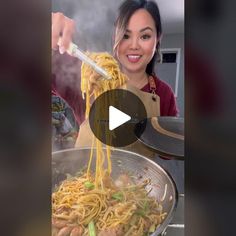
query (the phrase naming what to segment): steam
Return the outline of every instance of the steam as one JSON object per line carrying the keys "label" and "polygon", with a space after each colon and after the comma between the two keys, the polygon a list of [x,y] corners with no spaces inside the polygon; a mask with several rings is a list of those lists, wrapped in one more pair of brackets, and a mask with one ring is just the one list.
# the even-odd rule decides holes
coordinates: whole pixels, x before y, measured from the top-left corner
{"label": "steam", "polygon": [[74,36],[74,41],[82,50],[95,51],[95,52],[102,51],[106,51],[112,53],[112,36],[114,28],[114,23],[116,16],[118,7],[122,1],[115,1],[105,0],[101,1],[95,0],[57,0],[52,0],[52,8],[54,12],[57,11],[63,12],[67,16],[74,19],[76,24],[76,32]]}
{"label": "steam", "polygon": [[[76,31],[73,40],[80,48],[85,51],[96,52],[102,52],[106,51],[112,54],[112,38],[114,23],[119,5],[120,5],[121,1],[115,0],[116,1],[106,0],[101,1],[95,0],[52,0],[52,12],[61,12],[65,15],[75,20],[76,26]],[[52,60],[52,73],[55,74],[59,85],[61,90],[65,85],[78,90],[79,95],[80,93],[80,70],[81,62],[77,59],[71,57],[67,55],[61,55],[57,52],[53,53]]]}
{"label": "steam", "polygon": [[[65,15],[75,20],[76,26],[76,31],[74,35],[73,41],[84,51],[96,52],[102,52],[106,51],[112,54],[112,49],[113,45],[112,38],[114,23],[119,5],[120,5],[121,1],[116,0],[116,1],[105,0],[101,1],[95,0],[52,0],[52,12],[61,12]],[[78,59],[65,55],[60,55],[58,52],[53,54],[52,61],[52,73],[55,74],[59,85],[61,90],[63,87],[68,86],[72,88],[78,89],[78,93],[80,94],[80,69],[81,63]]]}

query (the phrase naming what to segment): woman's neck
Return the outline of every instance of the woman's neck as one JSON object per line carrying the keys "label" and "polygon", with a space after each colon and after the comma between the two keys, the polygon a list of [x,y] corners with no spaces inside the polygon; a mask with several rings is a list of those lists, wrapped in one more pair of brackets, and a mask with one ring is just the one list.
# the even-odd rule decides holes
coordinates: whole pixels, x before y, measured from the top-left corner
{"label": "woman's neck", "polygon": [[126,71],[123,72],[128,76],[129,79],[128,84],[129,84],[139,89],[143,88],[148,82],[148,76],[145,71],[141,72],[134,73],[130,73]]}

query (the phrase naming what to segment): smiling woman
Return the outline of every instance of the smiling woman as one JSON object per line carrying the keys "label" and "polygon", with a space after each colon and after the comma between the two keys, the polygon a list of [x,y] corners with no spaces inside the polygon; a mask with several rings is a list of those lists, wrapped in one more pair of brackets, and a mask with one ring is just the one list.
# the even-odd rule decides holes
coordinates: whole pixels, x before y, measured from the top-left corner
{"label": "smiling woman", "polygon": [[[153,1],[139,0],[126,0],[121,5],[118,12],[118,16],[115,22],[114,47],[113,48],[114,56],[118,61],[122,71],[129,79],[127,84],[144,92],[143,95],[154,94],[160,98],[158,103],[155,105],[159,115],[164,116],[174,116],[178,115],[178,111],[175,98],[171,87],[166,83],[158,78],[155,73],[155,67],[156,63],[160,58],[159,50],[162,33],[162,26],[160,14],[157,4]],[[52,18],[52,22],[53,26],[52,31],[52,45],[55,49],[60,35],[62,36],[61,49],[68,47],[68,41],[71,41],[72,34],[74,31],[74,24],[71,23],[71,19],[64,16],[60,13],[53,13]],[[77,112],[77,104],[82,103],[79,101],[75,101],[75,99],[81,99],[81,97],[77,96],[79,92],[74,85],[69,88],[63,86],[63,79],[59,83],[55,75],[53,82],[53,89],[67,101],[75,112],[75,115],[80,122],[83,114]],[[150,117],[157,113],[156,112],[147,115]],[[78,79],[73,84],[79,84]]]}

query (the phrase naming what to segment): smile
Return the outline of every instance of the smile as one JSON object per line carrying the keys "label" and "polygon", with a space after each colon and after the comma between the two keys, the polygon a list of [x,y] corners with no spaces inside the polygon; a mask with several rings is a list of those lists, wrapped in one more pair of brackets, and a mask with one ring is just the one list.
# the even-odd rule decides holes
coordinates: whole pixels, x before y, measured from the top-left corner
{"label": "smile", "polygon": [[133,55],[129,54],[131,55],[127,55],[128,61],[134,63],[138,62],[141,57],[141,55]]}

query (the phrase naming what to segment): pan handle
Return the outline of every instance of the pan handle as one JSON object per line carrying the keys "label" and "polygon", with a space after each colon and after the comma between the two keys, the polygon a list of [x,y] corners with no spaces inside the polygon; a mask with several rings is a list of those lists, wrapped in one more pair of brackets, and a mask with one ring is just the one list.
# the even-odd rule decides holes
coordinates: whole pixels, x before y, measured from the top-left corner
{"label": "pan handle", "polygon": [[167,228],[183,229],[184,229],[184,224],[169,224],[166,228],[161,234],[161,236],[165,236],[167,233]]}
{"label": "pan handle", "polygon": [[[186,226],[182,223],[170,223],[161,234],[161,236],[165,236],[167,233],[167,229],[170,228],[178,229],[183,230],[185,227]],[[178,198],[184,198],[184,194],[182,193],[177,195],[180,197]]]}
{"label": "pan handle", "polygon": [[184,229],[184,224],[170,224],[166,227],[169,228],[167,227],[171,228],[182,229]]}

